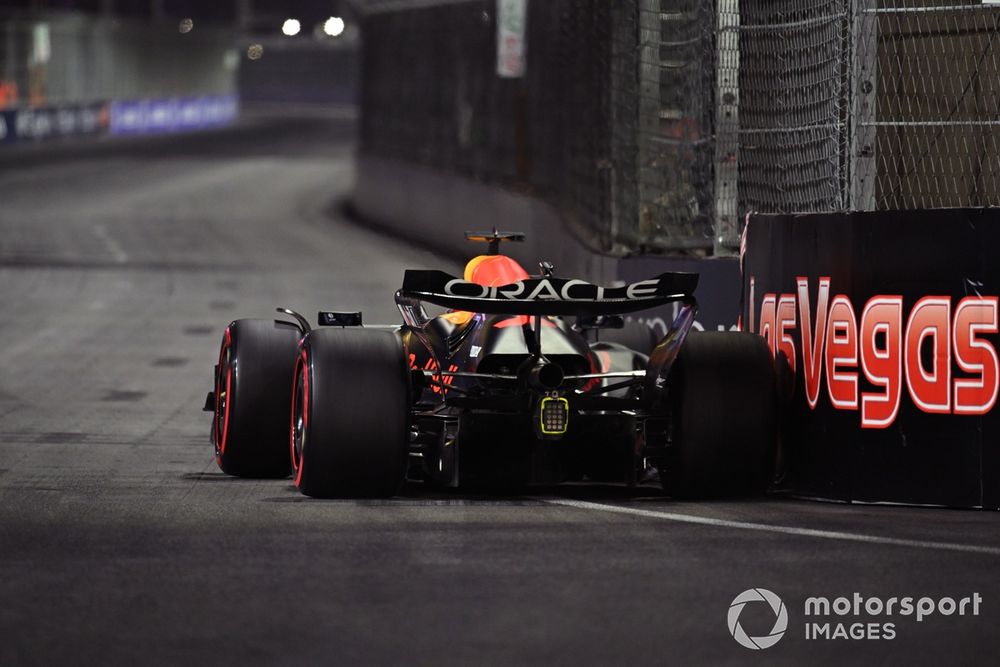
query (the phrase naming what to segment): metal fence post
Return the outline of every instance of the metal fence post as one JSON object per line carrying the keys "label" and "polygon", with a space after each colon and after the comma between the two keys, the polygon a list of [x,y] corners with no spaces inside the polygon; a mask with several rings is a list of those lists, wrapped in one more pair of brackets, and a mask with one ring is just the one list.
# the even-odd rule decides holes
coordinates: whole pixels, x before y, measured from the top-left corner
{"label": "metal fence post", "polygon": [[862,211],[875,209],[876,154],[876,107],[878,80],[877,64],[878,20],[874,10],[878,0],[856,0],[852,3],[850,89],[851,96],[849,128],[851,135],[849,147],[850,153],[849,178],[849,209]]}
{"label": "metal fence post", "polygon": [[611,146],[611,178],[610,217],[608,233],[608,246],[614,252],[626,252],[635,242],[638,217],[638,184],[636,167],[637,135],[635,131],[638,121],[638,61],[635,42],[638,28],[638,4],[629,2],[611,4],[612,30],[610,50],[611,64],[609,68]]}
{"label": "metal fence post", "polygon": [[716,134],[714,168],[714,252],[715,256],[732,254],[739,244],[738,195],[739,137],[739,90],[740,56],[739,37],[740,15],[739,0],[718,0],[716,7],[716,75],[715,124]]}
{"label": "metal fence post", "polygon": [[[658,135],[660,111],[662,106],[659,81],[660,76],[661,0],[639,0],[639,105],[638,122],[639,136],[644,138]],[[655,177],[655,157],[650,142],[644,139],[639,141],[637,170],[638,180],[638,238],[645,240],[654,226],[654,210],[649,202],[657,196],[651,182]]]}

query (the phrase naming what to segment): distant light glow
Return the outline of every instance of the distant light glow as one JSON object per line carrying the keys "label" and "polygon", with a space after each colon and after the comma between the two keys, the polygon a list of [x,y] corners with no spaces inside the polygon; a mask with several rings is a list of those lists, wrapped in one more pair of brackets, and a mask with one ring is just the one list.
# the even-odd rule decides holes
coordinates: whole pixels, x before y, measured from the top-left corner
{"label": "distant light glow", "polygon": [[283,34],[287,36],[294,36],[298,34],[302,28],[299,20],[293,18],[289,18],[284,21],[282,28]]}
{"label": "distant light glow", "polygon": [[329,17],[324,23],[323,28],[324,34],[334,37],[341,35],[345,29],[345,23],[343,19],[339,17]]}
{"label": "distant light glow", "polygon": [[259,43],[255,43],[250,45],[247,50],[247,57],[251,60],[259,60],[262,56],[264,51],[264,47]]}
{"label": "distant light glow", "polygon": [[189,33],[193,28],[193,20],[190,18],[185,18],[180,21],[178,29],[180,33],[185,34]]}

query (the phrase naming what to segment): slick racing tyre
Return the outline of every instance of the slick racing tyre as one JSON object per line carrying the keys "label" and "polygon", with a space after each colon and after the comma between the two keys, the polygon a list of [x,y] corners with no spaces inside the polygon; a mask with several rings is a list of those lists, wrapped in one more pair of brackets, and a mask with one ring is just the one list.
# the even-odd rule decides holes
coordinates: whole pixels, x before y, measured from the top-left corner
{"label": "slick racing tyre", "polygon": [[389,497],[397,492],[404,479],[408,455],[410,399],[410,378],[400,337],[393,331],[347,328],[318,330],[310,333],[302,340],[295,366],[291,434],[291,454],[295,484],[303,494],[314,497]]}
{"label": "slick racing tyre", "polygon": [[286,477],[290,472],[287,426],[292,389],[292,376],[300,333],[294,325],[273,320],[241,319],[231,323],[224,333],[216,379],[213,441],[218,465],[227,474],[244,477]]}
{"label": "slick racing tyre", "polygon": [[670,375],[668,392],[671,408],[671,435],[665,467],[661,471],[661,481],[666,492],[675,497],[713,497],[751,495],[765,491],[773,473],[776,438],[776,393],[774,368],[768,345],[764,339],[754,334],[735,332],[691,333],[685,341]]}

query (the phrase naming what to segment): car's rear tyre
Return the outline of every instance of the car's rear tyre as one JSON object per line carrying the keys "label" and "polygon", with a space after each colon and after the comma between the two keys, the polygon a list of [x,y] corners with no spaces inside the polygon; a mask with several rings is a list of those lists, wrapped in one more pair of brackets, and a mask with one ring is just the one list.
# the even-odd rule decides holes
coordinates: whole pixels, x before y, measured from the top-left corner
{"label": "car's rear tyre", "polygon": [[303,494],[314,497],[389,497],[396,493],[404,480],[407,460],[410,416],[410,378],[400,337],[393,331],[362,329],[326,329],[312,332],[303,339],[295,366],[291,434],[291,454],[295,484]]}
{"label": "car's rear tyre", "polygon": [[291,404],[292,375],[300,333],[294,325],[273,320],[241,319],[231,323],[224,334],[216,380],[213,437],[218,465],[227,474],[244,477],[286,477],[291,469],[287,444],[288,411]]}
{"label": "car's rear tyre", "polygon": [[689,334],[683,345],[670,375],[668,391],[671,409],[671,436],[665,465],[661,472],[661,481],[666,492],[675,497],[714,497],[751,495],[765,492],[773,473],[776,438],[776,392],[774,367],[767,342],[757,335],[737,332],[707,332]]}

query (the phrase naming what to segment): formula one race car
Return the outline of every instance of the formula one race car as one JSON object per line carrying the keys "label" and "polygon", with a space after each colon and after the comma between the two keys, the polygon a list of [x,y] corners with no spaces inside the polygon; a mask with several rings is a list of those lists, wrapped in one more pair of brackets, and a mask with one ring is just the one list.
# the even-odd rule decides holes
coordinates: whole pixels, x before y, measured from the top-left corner
{"label": "formula one race car", "polygon": [[[394,495],[406,478],[435,485],[506,489],[576,480],[639,482],[658,475],[667,492],[676,496],[732,495],[764,491],[775,464],[775,374],[769,347],[762,337],[738,332],[690,333],[697,306],[693,296],[698,274],[670,273],[624,286],[602,287],[580,280],[554,277],[552,265],[542,262],[540,275],[530,276],[514,259],[498,253],[501,242],[523,240],[523,233],[467,232],[467,239],[489,243],[489,252],[469,261],[462,279],[438,271],[408,270],[395,297],[404,324],[368,327],[358,312],[319,312],[317,329],[295,311],[279,308],[290,320],[240,319],[227,326],[205,410],[215,413],[211,432],[218,465],[229,475],[280,478],[291,473],[300,492],[313,497],[381,497]],[[653,341],[652,330],[621,315],[676,302],[676,317],[663,340]],[[435,318],[427,315],[426,302],[448,310]]]}

